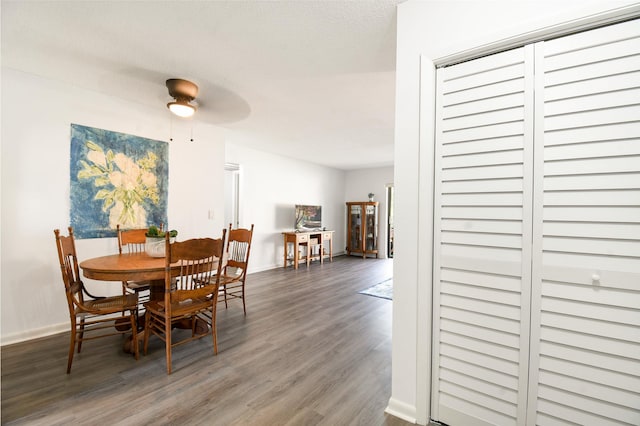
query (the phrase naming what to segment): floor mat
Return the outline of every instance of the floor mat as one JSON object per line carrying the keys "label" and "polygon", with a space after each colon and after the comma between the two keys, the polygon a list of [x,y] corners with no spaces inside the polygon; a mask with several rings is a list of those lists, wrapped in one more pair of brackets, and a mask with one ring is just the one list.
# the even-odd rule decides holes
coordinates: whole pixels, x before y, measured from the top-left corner
{"label": "floor mat", "polygon": [[381,298],[392,300],[393,292],[393,279],[389,279],[382,282],[367,288],[358,293],[363,294]]}

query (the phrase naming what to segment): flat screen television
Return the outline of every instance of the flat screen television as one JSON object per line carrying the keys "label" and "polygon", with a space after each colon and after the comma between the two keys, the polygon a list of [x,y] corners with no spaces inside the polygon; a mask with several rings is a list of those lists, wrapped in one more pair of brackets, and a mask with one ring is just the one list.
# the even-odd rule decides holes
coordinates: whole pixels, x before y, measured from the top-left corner
{"label": "flat screen television", "polygon": [[321,206],[313,205],[295,205],[295,214],[296,216],[295,231],[313,231],[322,229],[322,221]]}

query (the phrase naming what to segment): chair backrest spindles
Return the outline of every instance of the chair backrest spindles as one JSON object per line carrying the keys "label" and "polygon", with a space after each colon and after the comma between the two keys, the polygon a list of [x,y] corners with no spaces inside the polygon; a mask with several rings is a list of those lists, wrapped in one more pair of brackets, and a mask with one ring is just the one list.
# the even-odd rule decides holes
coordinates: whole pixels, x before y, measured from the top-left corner
{"label": "chair backrest spindles", "polygon": [[117,226],[117,233],[119,252],[120,254],[125,253],[141,253],[145,251],[146,234],[148,230],[147,228],[122,230],[119,224]]}
{"label": "chair backrest spindles", "polygon": [[240,262],[245,262],[249,245],[249,242],[230,241],[229,255],[229,259]]}
{"label": "chair backrest spindles", "polygon": [[232,229],[232,224],[229,224],[229,227],[227,245],[228,261],[227,266],[232,267],[241,268],[245,274],[249,258],[254,225],[252,224],[250,229],[239,228],[237,229]]}
{"label": "chair backrest spindles", "polygon": [[[166,249],[165,288],[165,303],[169,304],[189,299],[207,296],[212,293],[210,282],[216,282],[215,277],[220,275],[226,230],[223,229],[222,239],[203,238],[171,243],[168,234],[165,238]],[[176,278],[171,271],[177,262],[180,266],[180,273]]]}
{"label": "chair backrest spindles", "polygon": [[74,303],[81,306],[83,303],[83,284],[80,278],[79,268],[77,259],[74,236],[72,227],[68,227],[69,235],[65,236],[60,235],[59,229],[55,229],[54,231],[62,276],[70,312],[70,314],[75,315]]}

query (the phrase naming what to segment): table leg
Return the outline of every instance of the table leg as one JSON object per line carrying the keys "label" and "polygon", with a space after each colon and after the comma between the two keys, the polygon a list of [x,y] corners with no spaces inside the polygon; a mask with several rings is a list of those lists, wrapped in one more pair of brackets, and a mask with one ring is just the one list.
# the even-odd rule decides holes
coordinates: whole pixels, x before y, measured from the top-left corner
{"label": "table leg", "polygon": [[333,243],[333,239],[331,238],[329,241],[329,253],[330,261],[332,262]]}
{"label": "table leg", "polygon": [[[164,301],[164,292],[165,282],[163,278],[159,280],[149,280],[149,301]],[[139,349],[142,350],[142,346],[144,337],[144,333],[145,315],[141,313],[138,317],[138,333],[137,333]],[[123,349],[125,353],[132,353],[132,335],[129,335],[125,341]]]}
{"label": "table leg", "polygon": [[[137,334],[139,351],[142,352],[142,347],[144,336],[144,332],[145,316],[146,315],[142,314],[137,317],[137,330],[138,328]],[[123,352],[133,354],[133,350],[132,346],[133,334],[127,336],[123,345]]]}
{"label": "table leg", "polygon": [[284,259],[283,266],[286,270],[287,267],[288,255],[288,247],[287,236],[283,234],[284,246]]}
{"label": "table leg", "polygon": [[162,280],[150,280],[149,299],[151,301],[163,301],[164,299],[165,282],[163,278]]}

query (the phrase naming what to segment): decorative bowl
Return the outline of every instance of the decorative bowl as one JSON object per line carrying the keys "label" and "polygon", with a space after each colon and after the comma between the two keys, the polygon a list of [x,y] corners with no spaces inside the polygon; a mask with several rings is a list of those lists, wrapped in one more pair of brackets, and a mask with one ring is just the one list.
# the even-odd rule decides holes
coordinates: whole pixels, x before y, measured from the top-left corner
{"label": "decorative bowl", "polygon": [[[165,237],[148,237],[147,235],[145,245],[145,250],[148,255],[152,257],[166,257]],[[170,237],[170,243],[175,242],[175,237]]]}

